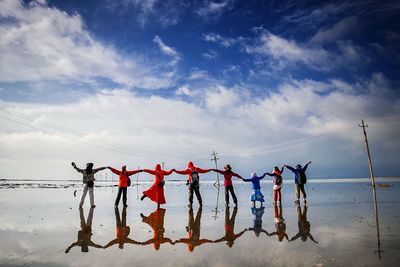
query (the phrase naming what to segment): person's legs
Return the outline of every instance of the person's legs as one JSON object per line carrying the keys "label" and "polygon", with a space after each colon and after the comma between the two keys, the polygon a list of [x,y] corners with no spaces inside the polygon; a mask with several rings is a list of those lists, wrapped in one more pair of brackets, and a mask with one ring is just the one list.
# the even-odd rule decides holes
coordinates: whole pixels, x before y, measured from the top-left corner
{"label": "person's legs", "polygon": [[277,202],[277,195],[278,193],[277,192],[279,191],[274,189],[273,192],[273,202],[275,206]]}
{"label": "person's legs", "polygon": [[306,194],[304,184],[303,184],[299,185],[299,186],[303,196],[304,201],[306,198]]}
{"label": "person's legs", "polygon": [[90,200],[91,206],[92,207],[94,207],[95,206],[94,201],[94,187],[92,187],[88,189],[89,193]]}
{"label": "person's legs", "polygon": [[229,188],[230,191],[234,202],[235,204],[236,206],[237,204],[237,199],[236,195],[234,191],[233,185],[232,184]]}
{"label": "person's legs", "polygon": [[195,193],[200,206],[202,206],[202,198],[200,192],[199,186],[198,185],[195,189]]}
{"label": "person's legs", "polygon": [[299,184],[295,184],[296,199],[296,201],[299,201],[300,195],[300,189]]}
{"label": "person's legs", "polygon": [[281,189],[280,187],[277,191],[278,196],[278,200],[280,203],[281,205],[282,201],[282,196]]}
{"label": "person's legs", "polygon": [[127,207],[127,189],[125,186],[123,189],[122,187],[123,193],[123,203],[124,207]]}
{"label": "person's legs", "polygon": [[189,205],[191,206],[193,202],[193,188],[190,184],[189,186],[188,195],[189,201]]}
{"label": "person's legs", "polygon": [[120,198],[122,193],[122,189],[123,188],[119,187],[117,197],[115,202],[115,206],[118,206],[119,204]]}
{"label": "person's legs", "polygon": [[81,200],[79,206],[82,207],[84,203],[86,195],[88,190],[88,186],[86,185],[85,185],[82,193]]}
{"label": "person's legs", "polygon": [[229,191],[228,186],[225,186],[224,190],[225,188],[225,205],[229,205]]}

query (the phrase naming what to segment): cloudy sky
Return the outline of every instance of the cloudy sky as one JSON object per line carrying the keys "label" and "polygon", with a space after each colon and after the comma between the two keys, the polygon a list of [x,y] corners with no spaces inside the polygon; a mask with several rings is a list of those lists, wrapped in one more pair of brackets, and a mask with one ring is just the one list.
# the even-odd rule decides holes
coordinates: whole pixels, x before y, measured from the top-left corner
{"label": "cloudy sky", "polygon": [[212,167],[211,151],[218,151],[219,164],[231,163],[236,171],[246,176],[254,170],[260,173],[271,170],[274,165],[304,163],[312,159],[309,176],[316,178],[343,177],[369,177],[362,132],[358,125],[365,118],[377,176],[399,176],[400,156],[400,2],[394,1],[287,1],[206,0],[202,1],[170,0],[34,1],[0,0],[0,178],[77,178],[69,163],[74,160],[80,166],[91,160],[97,166],[105,165],[152,168],[156,162],[165,162],[167,168],[183,169],[189,159],[202,167]]}

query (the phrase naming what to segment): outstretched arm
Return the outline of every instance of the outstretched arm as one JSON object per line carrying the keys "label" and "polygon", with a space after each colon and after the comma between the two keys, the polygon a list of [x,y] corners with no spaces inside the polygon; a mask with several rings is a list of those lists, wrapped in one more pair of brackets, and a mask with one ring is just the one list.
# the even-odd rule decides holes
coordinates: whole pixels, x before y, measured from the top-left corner
{"label": "outstretched arm", "polygon": [[94,169],[93,168],[93,173],[98,173],[96,172],[101,171],[107,168],[108,167],[102,167]]}
{"label": "outstretched arm", "polygon": [[287,165],[284,165],[284,167],[288,168],[290,170],[295,173],[296,171],[297,170],[292,167]]}
{"label": "outstretched arm", "polygon": [[196,169],[197,172],[202,173],[206,173],[212,171],[212,169],[202,169],[198,167]]}
{"label": "outstretched arm", "polygon": [[318,244],[319,243],[315,240],[314,239],[312,235],[310,234],[308,234],[308,236],[314,243]]}
{"label": "outstretched arm", "polygon": [[309,164],[311,164],[311,161],[309,162],[304,166],[302,170],[304,171],[302,172],[305,172]]}
{"label": "outstretched arm", "polygon": [[78,168],[75,163],[76,162],[72,162],[71,164],[75,170],[81,173],[83,173],[83,169]]}
{"label": "outstretched arm", "polygon": [[225,172],[221,170],[216,169],[212,169],[212,171],[219,173],[223,175],[225,174]]}
{"label": "outstretched arm", "polygon": [[263,175],[274,176],[276,175],[273,173],[269,173],[267,172]]}
{"label": "outstretched arm", "polygon": [[301,236],[301,233],[298,233],[290,239],[289,242],[293,241],[297,239]]}
{"label": "outstretched arm", "polygon": [[266,175],[268,173],[264,173],[263,175],[259,177],[259,179],[263,179]]}
{"label": "outstretched arm", "polygon": [[172,169],[169,171],[164,171],[163,169],[163,174],[165,175],[169,175],[173,173],[175,170],[176,169]]}
{"label": "outstretched arm", "polygon": [[284,170],[284,166],[283,165],[280,171],[281,173],[282,174]]}
{"label": "outstretched arm", "polygon": [[153,170],[149,169],[143,169],[143,173],[144,172],[148,173],[154,175],[157,173]]}
{"label": "outstretched arm", "polygon": [[232,173],[232,175],[239,178],[243,180],[243,177],[236,173]]}
{"label": "outstretched arm", "polygon": [[105,249],[118,243],[118,241],[119,240],[115,239],[111,241],[106,245],[104,247]]}
{"label": "outstretched arm", "polygon": [[243,181],[247,182],[251,182],[253,180],[251,179],[245,179],[244,177]]}
{"label": "outstretched arm", "polygon": [[97,248],[103,248],[103,246],[97,244],[92,241],[90,241],[89,246],[91,246]]}
{"label": "outstretched arm", "polygon": [[183,175],[188,174],[189,174],[189,171],[191,170],[187,169],[185,170],[175,170],[175,173]]}
{"label": "outstretched arm", "polygon": [[121,171],[115,169],[109,166],[107,168],[112,172],[115,174],[120,175],[121,173]]}
{"label": "outstretched arm", "polygon": [[68,253],[70,250],[72,248],[78,245],[79,245],[79,241],[73,243],[66,249],[65,253]]}

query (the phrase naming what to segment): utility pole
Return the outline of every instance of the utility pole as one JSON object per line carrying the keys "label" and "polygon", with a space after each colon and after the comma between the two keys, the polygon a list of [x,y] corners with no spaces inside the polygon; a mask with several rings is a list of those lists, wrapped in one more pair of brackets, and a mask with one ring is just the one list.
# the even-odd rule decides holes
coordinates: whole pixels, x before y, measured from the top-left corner
{"label": "utility pole", "polygon": [[358,126],[363,128],[363,133],[365,138],[365,142],[368,159],[369,169],[370,174],[372,183],[373,196],[375,213],[376,223],[377,232],[378,246],[378,251],[379,259],[381,259],[381,255],[380,238],[379,224],[378,215],[378,211],[376,195],[376,188],[374,175],[373,170],[371,157],[369,147],[366,130],[364,129],[369,126],[365,124],[363,119],[361,125]]}
{"label": "utility pole", "polygon": [[163,161],[161,162],[162,168],[164,171],[165,162]]}
{"label": "utility pole", "polygon": [[211,217],[213,217],[215,221],[218,217],[218,213],[219,199],[220,188],[218,186],[217,191],[217,197],[215,210],[214,208],[213,211],[216,213]]}
{"label": "utility pole", "polygon": [[[136,181],[137,195],[137,199],[139,199],[139,191],[138,187],[139,189],[138,182],[139,172],[138,172],[136,177]],[[137,169],[140,170],[140,168],[138,165]]]}
{"label": "utility pole", "polygon": [[[217,154],[214,150],[213,153],[210,155],[214,157],[209,160],[216,162],[215,163],[215,168],[218,169],[217,161],[220,159],[218,158],[217,157],[218,152]],[[220,188],[220,184],[218,172],[216,172],[217,180],[214,184],[214,186],[218,188],[218,189]]]}

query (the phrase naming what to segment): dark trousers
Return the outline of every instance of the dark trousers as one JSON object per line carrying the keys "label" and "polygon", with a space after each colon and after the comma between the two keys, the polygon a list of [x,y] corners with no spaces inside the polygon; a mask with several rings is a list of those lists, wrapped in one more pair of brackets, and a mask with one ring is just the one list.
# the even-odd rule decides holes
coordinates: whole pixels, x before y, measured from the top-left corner
{"label": "dark trousers", "polygon": [[226,204],[229,204],[229,192],[231,193],[234,203],[237,204],[237,198],[234,192],[233,185],[227,185],[229,186],[225,186],[225,200]]}
{"label": "dark trousers", "polygon": [[198,185],[196,186],[189,185],[189,202],[191,206],[193,202],[193,192],[195,193],[200,206],[202,206],[202,200],[199,187]]}
{"label": "dark trousers", "polygon": [[304,199],[306,198],[306,194],[304,186],[304,184],[295,184],[296,196],[297,200],[298,199],[300,198],[300,190],[302,194]]}
{"label": "dark trousers", "polygon": [[126,206],[127,206],[127,188],[125,187],[119,187],[118,194],[115,202],[115,206],[118,206],[120,201],[121,195],[122,193],[123,195],[123,205]]}

